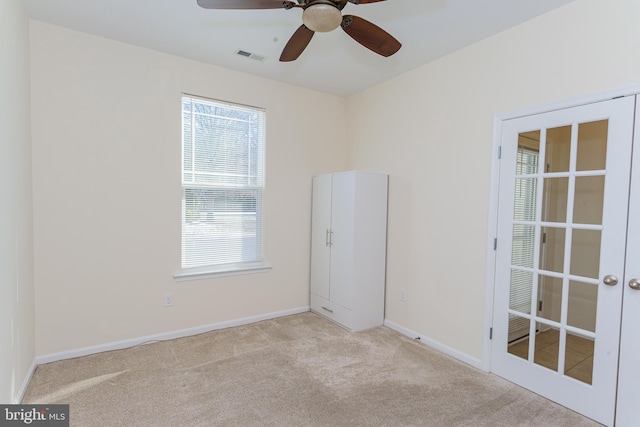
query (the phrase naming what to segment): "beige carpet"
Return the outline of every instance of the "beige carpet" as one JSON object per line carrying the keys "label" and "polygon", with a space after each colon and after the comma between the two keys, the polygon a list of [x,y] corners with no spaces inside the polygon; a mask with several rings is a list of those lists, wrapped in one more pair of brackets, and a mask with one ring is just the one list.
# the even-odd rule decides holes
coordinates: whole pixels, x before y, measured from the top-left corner
{"label": "beige carpet", "polygon": [[421,426],[594,426],[598,424],[493,375],[484,373],[432,350],[385,327],[352,334],[312,313],[306,313],[244,326],[216,331],[191,337],[156,343],[38,366],[26,393],[24,403],[70,403],[72,426]]}

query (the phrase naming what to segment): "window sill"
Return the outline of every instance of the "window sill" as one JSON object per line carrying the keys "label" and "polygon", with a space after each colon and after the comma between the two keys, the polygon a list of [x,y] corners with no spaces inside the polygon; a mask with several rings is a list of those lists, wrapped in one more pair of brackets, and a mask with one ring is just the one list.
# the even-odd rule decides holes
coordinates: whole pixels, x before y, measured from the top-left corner
{"label": "window sill", "polygon": [[243,265],[228,265],[220,267],[206,267],[187,269],[182,270],[180,273],[174,274],[174,279],[179,282],[184,281],[198,280],[228,276],[242,275],[247,274],[253,274],[266,272],[271,269],[271,265],[267,263],[259,263],[261,264]]}

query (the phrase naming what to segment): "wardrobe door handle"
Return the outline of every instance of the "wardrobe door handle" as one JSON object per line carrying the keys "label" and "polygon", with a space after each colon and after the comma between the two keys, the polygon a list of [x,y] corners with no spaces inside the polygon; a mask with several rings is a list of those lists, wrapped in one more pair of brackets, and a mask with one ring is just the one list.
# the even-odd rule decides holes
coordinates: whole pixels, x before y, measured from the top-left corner
{"label": "wardrobe door handle", "polygon": [[333,310],[327,308],[323,306],[322,309],[325,310],[330,313],[333,313]]}
{"label": "wardrobe door handle", "polygon": [[640,279],[631,279],[629,282],[629,287],[635,290],[640,290]]}
{"label": "wardrobe door handle", "polygon": [[329,229],[326,229],[325,242],[325,246],[328,247],[332,246],[332,241],[333,231]]}

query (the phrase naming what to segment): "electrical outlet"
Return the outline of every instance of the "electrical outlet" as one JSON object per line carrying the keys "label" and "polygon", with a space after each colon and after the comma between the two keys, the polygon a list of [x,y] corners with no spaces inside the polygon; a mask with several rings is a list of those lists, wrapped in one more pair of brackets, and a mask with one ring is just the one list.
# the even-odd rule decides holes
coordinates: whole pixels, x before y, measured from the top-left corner
{"label": "electrical outlet", "polygon": [[169,292],[168,292],[164,294],[164,306],[167,307],[173,306],[173,294]]}
{"label": "electrical outlet", "polygon": [[400,301],[405,302],[406,300],[406,291],[405,289],[401,289],[400,292]]}

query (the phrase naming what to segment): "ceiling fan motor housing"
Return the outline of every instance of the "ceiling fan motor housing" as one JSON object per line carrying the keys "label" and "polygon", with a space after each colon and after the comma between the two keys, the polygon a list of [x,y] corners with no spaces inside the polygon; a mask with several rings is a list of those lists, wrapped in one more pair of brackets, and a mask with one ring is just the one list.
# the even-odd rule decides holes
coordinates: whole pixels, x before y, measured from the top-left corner
{"label": "ceiling fan motor housing", "polygon": [[317,32],[328,32],[337,28],[342,23],[342,16],[341,12],[335,3],[330,1],[313,1],[305,8],[302,17],[304,25],[311,30]]}

